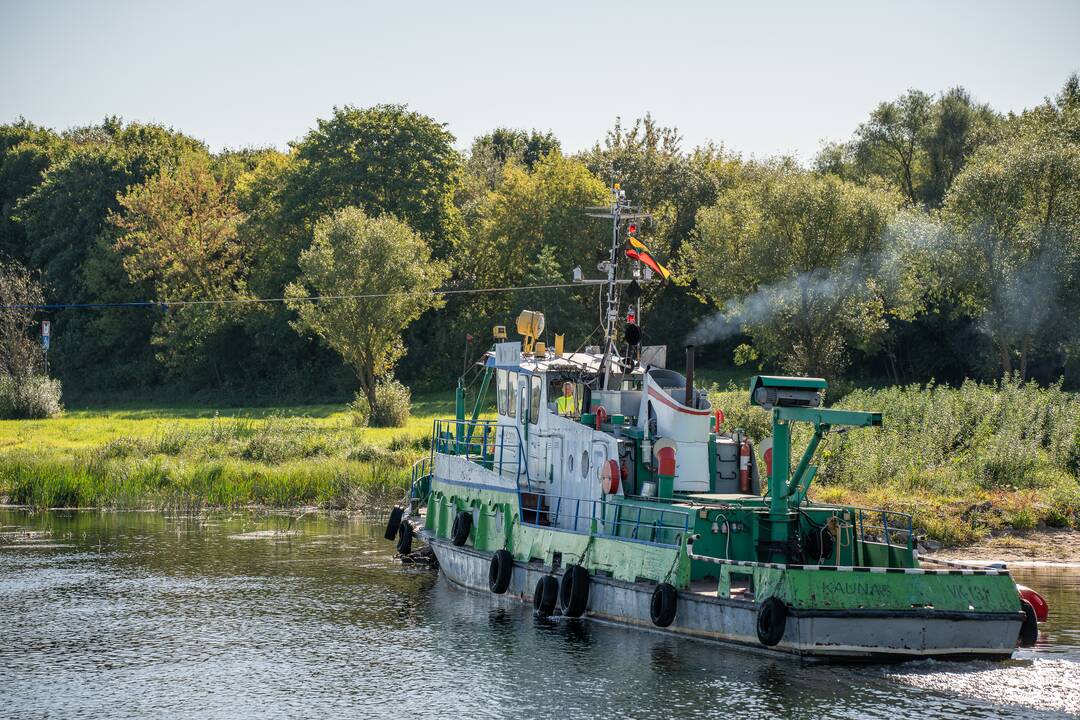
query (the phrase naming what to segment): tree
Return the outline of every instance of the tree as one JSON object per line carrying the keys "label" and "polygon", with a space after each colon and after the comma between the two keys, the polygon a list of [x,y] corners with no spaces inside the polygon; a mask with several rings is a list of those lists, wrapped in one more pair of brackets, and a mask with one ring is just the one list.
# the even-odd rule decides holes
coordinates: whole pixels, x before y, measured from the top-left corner
{"label": "tree", "polygon": [[402,220],[427,240],[437,258],[445,256],[462,231],[459,214],[452,198],[461,172],[461,157],[453,147],[454,138],[439,122],[399,105],[381,105],[366,109],[336,108],[331,119],[318,121],[317,127],[295,146],[296,154],[281,193],[282,221],[292,239],[297,242],[297,253],[310,238],[315,221],[346,206],[358,207],[371,216],[389,213]]}
{"label": "tree", "polygon": [[[677,128],[663,126],[647,114],[627,128],[617,119],[614,128],[608,132],[602,145],[598,144],[581,157],[592,172],[606,182],[618,181],[631,200],[652,215],[652,220],[641,223],[640,236],[657,255],[671,265],[676,265],[684,239],[689,236],[694,227],[698,210],[714,203],[721,192],[737,183],[743,171],[743,164],[739,158],[710,143],[686,153],[682,149],[682,139]],[[693,295],[693,276],[684,276],[676,283],[646,285],[642,296],[643,316],[648,319],[658,307],[664,308],[665,322],[643,324],[647,340],[650,344],[676,344],[681,342],[701,312],[701,304]]]}
{"label": "tree", "polygon": [[[110,221],[121,231],[112,248],[122,255],[124,268],[132,283],[150,282],[157,300],[167,303],[178,301],[233,301],[246,296],[245,253],[237,241],[237,226],[242,217],[224,182],[213,175],[208,155],[190,152],[173,168],[164,169],[143,183],[130,188],[117,199],[122,211],[110,213]],[[234,305],[190,305],[172,308],[156,324],[153,342],[164,350],[158,357],[170,368],[178,369],[204,358],[209,362],[220,385],[221,377],[214,354],[199,353],[208,338],[238,316]]]}
{"label": "tree", "polygon": [[559,142],[551,132],[542,133],[534,129],[529,132],[507,128],[497,128],[491,132],[475,139],[472,145],[466,165],[468,172],[483,179],[489,189],[494,189],[501,179],[504,166],[509,162],[519,164],[529,171],[542,159],[551,153],[561,151]]}
{"label": "tree", "polygon": [[8,257],[24,263],[28,260],[25,229],[15,216],[15,209],[20,200],[30,195],[41,182],[45,172],[54,164],[60,161],[69,150],[69,145],[53,132],[21,119],[13,124],[0,126],[0,251]]}
{"label": "tree", "polygon": [[923,201],[930,207],[940,207],[949,188],[968,160],[979,147],[996,140],[1000,123],[998,115],[986,104],[978,105],[972,99],[970,93],[961,87],[956,87],[942,94],[934,106],[932,125],[924,140],[927,159],[928,177],[921,193]]}
{"label": "tree", "polygon": [[815,160],[815,168],[820,172],[834,174],[843,179],[866,182],[876,177],[881,178],[903,193],[909,206],[940,207],[951,183],[977,148],[1000,138],[1001,117],[985,104],[977,104],[965,88],[955,87],[934,97],[918,90],[911,90],[893,101],[881,103],[871,114],[870,118],[857,129],[855,139],[849,143],[826,143]]}
{"label": "tree", "polygon": [[836,377],[846,365],[846,348],[851,344],[866,346],[884,330],[885,303],[883,289],[874,276],[885,229],[899,202],[895,195],[854,185],[831,176],[822,177],[783,163],[768,168],[754,179],[723,193],[716,204],[699,212],[697,226],[686,257],[703,295],[724,309],[700,327],[692,340],[701,345],[746,330],[767,360],[778,362],[789,371]]}
{"label": "tree", "polygon": [[982,318],[997,352],[1000,370],[1007,373],[1017,372],[1026,379],[1033,354],[1056,355],[1059,369],[1064,362],[1065,346],[1079,335],[1074,319],[1079,308],[1076,298],[1080,285],[1080,138],[1072,133],[1080,124],[1080,103],[1070,103],[1067,87],[1056,104],[1049,102],[1019,118],[1006,140],[978,151],[952,185],[943,209],[956,234],[944,270],[954,278],[955,291],[970,313]]}
{"label": "tree", "polygon": [[[544,264],[542,284],[569,283],[573,267],[593,268],[606,252],[610,228],[586,214],[586,207],[606,202],[609,196],[606,187],[592,175],[582,163],[554,152],[539,160],[530,173],[524,166],[511,163],[504,167],[502,179],[495,190],[487,195],[468,242],[461,246],[454,260],[456,282],[466,287],[519,287],[537,279],[537,262],[546,248],[551,248]],[[484,326],[493,321],[502,324],[521,307],[512,307],[515,297],[511,295],[493,294],[468,298],[469,308],[461,308],[466,318],[484,318]],[[574,324],[555,329],[573,335],[591,330],[594,314],[591,309],[582,312],[581,302],[593,303],[595,296],[592,292],[577,296],[578,312],[573,313]]]}
{"label": "tree", "polygon": [[42,346],[31,334],[36,324],[34,318],[37,311],[33,306],[42,304],[44,300],[41,285],[27,269],[15,262],[0,263],[0,317],[0,375],[18,378],[24,378],[37,373],[42,369],[43,361]]}
{"label": "tree", "polygon": [[[375,406],[376,383],[390,374],[405,350],[400,336],[403,330],[429,308],[441,307],[443,300],[433,292],[446,280],[449,273],[445,263],[433,260],[428,245],[418,233],[401,221],[389,215],[372,218],[358,208],[344,208],[316,223],[313,243],[300,256],[301,277],[285,289],[289,307],[297,313],[296,330],[313,333],[334,349],[355,372],[361,388],[371,407]],[[308,300],[314,296],[328,297],[320,301]]]}
{"label": "tree", "polygon": [[920,202],[919,186],[921,182],[921,174],[924,170],[921,153],[931,126],[932,112],[932,99],[927,93],[912,89],[894,101],[881,103],[871,114],[869,120],[861,125],[857,131],[858,152],[864,163],[884,168],[904,194],[908,203],[914,206]]}
{"label": "tree", "polygon": [[[113,117],[99,125],[63,133],[73,149],[47,170],[41,183],[16,207],[16,216],[25,228],[28,264],[40,271],[47,299],[56,302],[122,302],[147,299],[151,292],[150,286],[132,284],[122,266],[119,254],[112,248],[117,230],[108,220],[109,212],[119,210],[118,195],[131,185],[137,185],[189,152],[206,152],[203,144],[158,125],[122,124]],[[149,343],[155,319],[152,313],[106,308],[91,310],[68,310],[58,317],[54,327],[54,366],[68,387],[107,388],[149,384],[158,381],[158,367]],[[124,357],[124,363],[115,362],[115,357]]]}

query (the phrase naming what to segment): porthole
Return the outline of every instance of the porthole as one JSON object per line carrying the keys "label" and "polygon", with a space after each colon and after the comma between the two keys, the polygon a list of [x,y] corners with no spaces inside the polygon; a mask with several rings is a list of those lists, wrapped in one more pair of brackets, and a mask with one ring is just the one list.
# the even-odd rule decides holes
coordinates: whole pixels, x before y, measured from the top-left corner
{"label": "porthole", "polygon": [[583,478],[587,477],[590,462],[589,457],[589,451],[583,451],[581,461],[581,474]]}

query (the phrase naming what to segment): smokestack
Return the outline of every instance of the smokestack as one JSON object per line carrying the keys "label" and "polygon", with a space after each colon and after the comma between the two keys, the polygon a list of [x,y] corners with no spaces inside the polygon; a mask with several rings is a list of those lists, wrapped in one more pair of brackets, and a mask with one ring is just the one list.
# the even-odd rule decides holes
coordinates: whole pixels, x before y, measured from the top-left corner
{"label": "smokestack", "polygon": [[694,407],[694,391],[693,387],[694,379],[694,364],[695,360],[694,353],[694,345],[687,345],[685,349],[686,351],[686,383],[685,406]]}

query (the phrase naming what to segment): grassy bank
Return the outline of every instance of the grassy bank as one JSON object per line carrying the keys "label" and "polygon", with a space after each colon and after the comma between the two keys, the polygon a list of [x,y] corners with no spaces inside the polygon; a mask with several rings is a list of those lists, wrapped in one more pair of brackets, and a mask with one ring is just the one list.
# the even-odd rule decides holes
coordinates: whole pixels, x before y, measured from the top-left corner
{"label": "grassy bank", "polygon": [[0,494],[13,503],[44,507],[160,508],[237,507],[256,504],[281,507],[312,506],[355,510],[388,503],[404,492],[412,463],[427,451],[432,417],[453,415],[452,393],[417,397],[409,423],[404,428],[357,428],[342,405],[320,405],[252,410],[130,406],[106,409],[86,408],[72,410],[56,420],[0,422]]}
{"label": "grassy bank", "polygon": [[[403,493],[412,463],[425,453],[433,417],[453,415],[452,393],[416,396],[409,425],[394,429],[355,428],[343,405],[318,405],[247,410],[135,406],[75,409],[52,421],[0,421],[0,494],[12,502],[40,507],[175,508],[264,506],[363,509],[388,503]],[[886,425],[827,437],[819,454],[821,470],[812,493],[813,499],[912,512],[919,530],[948,546],[972,542],[996,532],[1049,527],[1080,527],[1080,395],[1009,381],[998,385],[918,386],[853,390],[836,406],[883,411]],[[729,427],[745,427],[758,440],[769,433],[768,414],[748,406],[747,393],[741,385],[713,391],[713,402],[726,411]]]}

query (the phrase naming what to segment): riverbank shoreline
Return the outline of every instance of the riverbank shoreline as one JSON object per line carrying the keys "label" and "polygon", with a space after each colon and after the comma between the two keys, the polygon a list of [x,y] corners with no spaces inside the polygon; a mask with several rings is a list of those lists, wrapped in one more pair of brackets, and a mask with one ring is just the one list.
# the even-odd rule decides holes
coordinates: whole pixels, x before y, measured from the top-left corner
{"label": "riverbank shoreline", "polygon": [[[1001,562],[1020,567],[1045,567],[1080,568],[1080,530],[1047,528],[1040,530],[1000,533],[974,544],[944,547],[924,555],[942,559],[967,562],[977,565]],[[0,498],[0,510],[23,510],[29,512],[91,512],[112,513],[117,512],[156,513],[172,515],[199,515],[236,512],[293,518],[309,515],[317,515],[353,519],[382,520],[393,503],[384,501],[362,509],[331,508],[314,505],[287,507],[255,504],[236,506],[204,506],[197,508],[138,508],[70,507],[36,508],[32,506],[8,503],[6,498]]]}
{"label": "riverbank shoreline", "polygon": [[1080,567],[1080,531],[1072,529],[1049,529],[1001,533],[972,545],[948,547],[932,552],[932,556],[945,559],[977,563],[1004,562],[1010,565],[1034,567],[1055,566]]}

